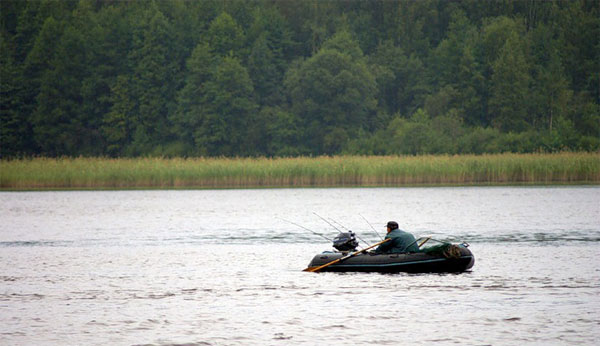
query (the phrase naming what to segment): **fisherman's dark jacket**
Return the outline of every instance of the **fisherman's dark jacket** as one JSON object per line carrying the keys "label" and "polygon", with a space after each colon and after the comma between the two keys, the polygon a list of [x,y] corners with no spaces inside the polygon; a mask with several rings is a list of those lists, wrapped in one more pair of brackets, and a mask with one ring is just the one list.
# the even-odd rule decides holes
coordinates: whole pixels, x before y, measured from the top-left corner
{"label": "fisherman's dark jacket", "polygon": [[382,244],[377,247],[375,251],[377,253],[397,253],[414,252],[418,252],[419,250],[418,246],[416,245],[415,238],[412,234],[406,232],[399,229],[395,229],[388,233],[385,238],[386,239],[390,238],[392,240]]}

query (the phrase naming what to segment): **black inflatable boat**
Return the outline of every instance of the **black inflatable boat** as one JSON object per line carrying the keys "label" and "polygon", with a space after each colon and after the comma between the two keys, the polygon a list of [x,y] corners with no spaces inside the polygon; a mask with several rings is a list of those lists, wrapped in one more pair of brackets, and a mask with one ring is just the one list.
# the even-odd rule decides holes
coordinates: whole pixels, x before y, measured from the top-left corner
{"label": "black inflatable boat", "polygon": [[[430,238],[418,238],[419,251],[410,253],[388,254],[377,254],[373,252],[362,252],[336,263],[323,268],[318,271],[341,272],[350,272],[354,271],[365,272],[375,272],[392,273],[396,272],[423,273],[463,272],[474,266],[474,256],[468,248],[468,244],[452,244],[433,240],[428,247],[423,246]],[[316,255],[309,264],[309,268],[318,267],[354,253],[350,251],[327,251]]]}

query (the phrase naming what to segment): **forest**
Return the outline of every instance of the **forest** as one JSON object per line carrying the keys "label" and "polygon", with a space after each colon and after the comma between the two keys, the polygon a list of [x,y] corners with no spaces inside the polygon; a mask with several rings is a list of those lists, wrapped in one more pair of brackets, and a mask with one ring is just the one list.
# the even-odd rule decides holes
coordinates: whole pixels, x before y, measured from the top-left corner
{"label": "forest", "polygon": [[31,157],[285,157],[331,155],[388,155],[520,153],[600,150],[600,1],[588,1],[424,1],[290,1],[179,0],[157,1],[0,1],[0,159]]}

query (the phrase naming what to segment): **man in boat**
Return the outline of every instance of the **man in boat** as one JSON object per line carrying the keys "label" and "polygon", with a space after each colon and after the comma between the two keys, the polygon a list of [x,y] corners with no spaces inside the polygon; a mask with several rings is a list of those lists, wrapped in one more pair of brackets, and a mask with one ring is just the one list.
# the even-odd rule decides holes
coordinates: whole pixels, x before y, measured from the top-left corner
{"label": "man in boat", "polygon": [[386,226],[387,228],[387,234],[385,237],[385,239],[391,238],[392,240],[382,244],[377,247],[375,251],[377,253],[395,253],[418,252],[419,249],[416,243],[415,237],[413,235],[398,228],[398,223],[394,221],[389,221]]}

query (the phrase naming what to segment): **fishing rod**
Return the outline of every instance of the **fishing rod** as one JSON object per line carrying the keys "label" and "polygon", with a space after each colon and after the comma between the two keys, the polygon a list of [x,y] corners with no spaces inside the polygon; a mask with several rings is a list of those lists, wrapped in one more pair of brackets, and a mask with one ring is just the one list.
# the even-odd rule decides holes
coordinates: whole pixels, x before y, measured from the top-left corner
{"label": "fishing rod", "polygon": [[332,218],[329,218],[329,222],[330,221],[334,223],[340,227],[344,230],[348,232],[352,232],[352,231],[341,224]]}
{"label": "fishing rod", "polygon": [[361,216],[372,229],[379,237],[382,241],[384,239],[381,236],[369,222],[369,221],[360,214],[358,215]]}
{"label": "fishing rod", "polygon": [[344,233],[328,221],[319,215],[315,212],[312,213],[327,223],[335,229],[340,233]]}
{"label": "fishing rod", "polygon": [[331,242],[333,242],[332,240],[321,234],[307,228],[303,226],[288,220],[286,220],[282,218],[277,217],[277,219],[279,219],[283,221],[299,227],[303,229],[307,230],[314,234],[319,236]]}
{"label": "fishing rod", "polygon": [[[321,219],[337,230],[340,233],[344,233],[341,231],[331,223],[327,220],[319,215],[315,212],[312,213],[314,214]],[[366,246],[370,246],[370,244],[369,244],[362,239],[356,234],[354,233],[358,239],[362,241],[368,245]]]}
{"label": "fishing rod", "polygon": [[334,223],[338,226],[344,230],[348,232],[350,231],[352,230],[350,230],[332,218],[330,217],[329,216],[328,220]]}

